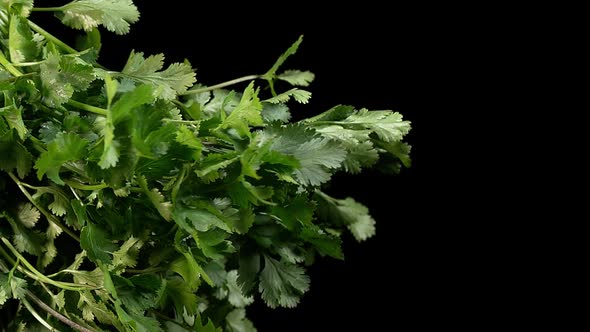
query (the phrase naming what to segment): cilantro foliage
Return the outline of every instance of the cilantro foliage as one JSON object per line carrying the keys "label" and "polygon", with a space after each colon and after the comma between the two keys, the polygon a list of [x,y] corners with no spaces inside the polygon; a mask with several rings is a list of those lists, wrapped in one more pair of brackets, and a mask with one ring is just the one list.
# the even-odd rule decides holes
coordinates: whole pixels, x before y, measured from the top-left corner
{"label": "cilantro foliage", "polygon": [[[282,68],[303,41],[298,38],[265,74],[250,76],[244,89],[226,90],[227,86],[247,79],[209,87],[196,83],[195,71],[188,62],[166,65],[164,54],[148,55],[133,51],[121,71],[107,69],[96,62],[101,28],[123,35],[140,16],[132,0],[74,0],[60,7],[35,7],[32,0],[0,0],[0,205],[0,308],[17,305],[16,318],[0,327],[15,331],[48,329],[88,331],[257,331],[246,315],[246,306],[262,300],[270,307],[295,307],[311,286],[305,269],[319,255],[343,260],[342,237],[349,236],[361,242],[375,235],[376,223],[365,206],[351,198],[333,198],[321,190],[336,172],[358,173],[370,167],[396,173],[410,165],[410,146],[402,141],[411,126],[398,112],[369,110],[340,105],[309,119],[291,123],[290,102],[308,104],[312,94],[305,89],[315,78],[313,72]],[[52,12],[67,26],[88,31],[86,49],[75,50],[29,21],[30,11]],[[285,84],[294,86],[283,91],[274,91]]]}

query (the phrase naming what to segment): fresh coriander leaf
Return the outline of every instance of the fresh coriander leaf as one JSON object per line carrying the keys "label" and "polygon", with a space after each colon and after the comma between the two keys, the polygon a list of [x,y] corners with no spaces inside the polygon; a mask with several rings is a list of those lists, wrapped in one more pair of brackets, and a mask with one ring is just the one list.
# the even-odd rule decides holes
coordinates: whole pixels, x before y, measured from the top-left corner
{"label": "fresh coriander leaf", "polygon": [[328,139],[319,137],[311,130],[309,130],[302,126],[289,126],[285,127],[273,127],[265,132],[265,138],[272,141],[271,150],[295,157],[300,162],[300,168],[295,171],[294,174],[299,182],[303,185],[317,186],[329,180],[331,175],[332,170],[339,168],[346,157],[346,151],[337,143]]}
{"label": "fresh coriander leaf", "polygon": [[241,287],[239,286],[238,281],[238,270],[232,270],[227,273],[226,282],[226,286],[228,290],[228,300],[234,307],[241,308],[253,303],[254,299],[252,296],[245,296],[243,291]]}
{"label": "fresh coriander leaf", "polygon": [[33,7],[33,0],[0,0],[0,8],[5,9],[8,13],[11,9],[19,15],[24,17],[28,17]]}
{"label": "fresh coriander leaf", "polygon": [[5,97],[5,104],[9,104],[0,109],[0,115],[2,115],[8,124],[9,128],[16,130],[18,135],[21,140],[24,140],[26,135],[28,131],[23,121],[22,114],[22,108],[16,106],[13,100],[7,101]]}
{"label": "fresh coriander leaf", "polygon": [[136,7],[131,0],[75,0],[59,8],[61,12],[59,15],[64,24],[73,28],[90,31],[102,24],[108,30],[121,35],[129,32],[131,24],[137,22],[140,15]]}
{"label": "fresh coriander leaf", "polygon": [[375,220],[369,215],[369,211],[367,207],[357,202],[353,198],[340,199],[336,199],[329,196],[322,192],[318,191],[317,196],[322,204],[320,206],[320,217],[325,220],[334,224],[347,226],[358,242],[363,241],[375,235]]}
{"label": "fresh coriander leaf", "polygon": [[91,82],[95,80],[94,70],[93,66],[85,62],[78,57],[62,56],[50,52],[47,58],[40,66],[40,76],[42,84],[42,88],[43,102],[50,107],[57,107],[69,101],[75,91],[82,91],[87,89]]}
{"label": "fresh coriander leaf", "polygon": [[302,104],[307,104],[312,96],[311,92],[296,88],[292,89],[277,95],[269,99],[265,100],[265,102],[273,104],[286,103],[292,98],[296,101]]}
{"label": "fresh coriander leaf", "polygon": [[263,125],[263,120],[261,115],[262,105],[258,97],[258,89],[255,89],[252,81],[245,90],[238,104],[216,129],[216,130],[225,129],[233,129],[242,137],[251,136],[249,126],[258,126]]}
{"label": "fresh coriander leaf", "polygon": [[305,292],[309,290],[309,279],[303,268],[293,264],[278,261],[265,255],[264,257],[265,265],[260,275],[259,290],[264,301],[269,307],[274,308],[278,306],[292,308],[298,304],[300,298]]}
{"label": "fresh coriander leaf", "polygon": [[111,255],[119,248],[108,238],[108,234],[100,227],[91,223],[87,223],[81,230],[80,240],[80,245],[87,253],[89,259],[95,262],[103,262],[109,265],[112,261]]}
{"label": "fresh coriander leaf", "polygon": [[226,325],[227,331],[234,332],[255,332],[258,330],[254,326],[251,321],[246,318],[246,314],[245,309],[235,309],[229,313],[226,317]]}
{"label": "fresh coriander leaf", "polygon": [[26,18],[16,15],[12,15],[10,19],[9,32],[9,41],[8,39],[11,61],[16,64],[19,64],[23,62],[35,61],[40,52],[39,37],[35,37],[30,29]]}
{"label": "fresh coriander leaf", "polygon": [[35,166],[39,180],[41,180],[45,174],[53,181],[58,184],[64,184],[59,175],[60,170],[63,164],[70,161],[74,161],[82,159],[85,155],[88,142],[82,139],[78,135],[71,133],[65,134],[60,132],[53,141],[47,145],[47,151],[43,152],[37,160]]}
{"label": "fresh coriander leaf", "polygon": [[291,115],[288,107],[284,104],[275,104],[264,102],[262,112],[261,110],[261,115],[265,122],[268,123],[276,122],[287,123],[291,119]]}
{"label": "fresh coriander leaf", "polygon": [[277,60],[274,64],[263,76],[265,79],[270,80],[275,76],[278,70],[287,59],[288,58],[292,55],[296,53],[299,47],[299,46],[303,40],[303,35],[301,35],[296,42],[291,45]]}
{"label": "fresh coriander leaf", "polygon": [[283,73],[277,76],[278,79],[285,81],[295,86],[302,86],[306,87],[310,85],[311,82],[315,79],[315,75],[310,71],[288,70]]}
{"label": "fresh coriander leaf", "polygon": [[23,225],[28,228],[34,227],[40,217],[40,213],[38,209],[29,203],[25,203],[18,206],[18,218]]}
{"label": "fresh coriander leaf", "polygon": [[164,64],[164,54],[153,55],[145,58],[143,52],[132,52],[122,72],[124,76],[136,81],[152,86],[155,96],[167,100],[173,99],[179,94],[183,93],[196,82],[195,74],[189,63],[173,63],[167,69],[163,70]]}

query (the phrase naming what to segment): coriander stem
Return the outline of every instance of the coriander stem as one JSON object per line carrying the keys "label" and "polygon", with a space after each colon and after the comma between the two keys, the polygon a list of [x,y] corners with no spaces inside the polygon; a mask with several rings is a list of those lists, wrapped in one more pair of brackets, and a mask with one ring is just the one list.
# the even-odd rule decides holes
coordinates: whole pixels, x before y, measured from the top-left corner
{"label": "coriander stem", "polygon": [[51,222],[55,224],[71,237],[78,242],[80,242],[80,238],[68,228],[64,225],[52,215],[42,206],[36,202],[30,194],[22,184],[22,182],[11,172],[7,172],[11,178],[17,185],[21,191],[34,206]]}
{"label": "coriander stem", "polygon": [[60,11],[64,9],[61,7],[33,7],[32,10],[34,12],[51,12]]}
{"label": "coriander stem", "polygon": [[65,183],[69,186],[76,189],[92,191],[96,190],[100,190],[108,187],[108,185],[104,183],[97,184],[93,185],[87,185],[73,181],[68,180],[64,180]]}
{"label": "coriander stem", "polygon": [[94,287],[89,287],[88,285],[78,284],[67,282],[60,282],[49,278],[40,272],[31,265],[12,245],[6,238],[0,237],[2,241],[8,248],[12,253],[15,256],[27,267],[29,271],[35,275],[35,280],[45,283],[50,284],[59,288],[75,291],[79,291],[83,289],[91,289]]}
{"label": "coriander stem", "polygon": [[29,25],[33,30],[42,35],[48,40],[52,42],[66,51],[66,52],[71,53],[77,53],[78,51],[63,42],[59,39],[48,32],[33,22],[29,20],[28,21]]}
{"label": "coriander stem", "polygon": [[11,62],[7,59],[2,51],[0,51],[0,64],[10,73],[15,77],[19,77],[23,75],[17,68],[13,66]]}
{"label": "coriander stem", "polygon": [[207,87],[189,90],[179,95],[188,95],[201,93],[218,89],[228,86],[240,83],[242,82],[254,80],[262,78],[262,76],[260,75],[250,75],[238,78],[228,81],[211,86]]}
{"label": "coriander stem", "polygon": [[32,306],[26,299],[27,298],[21,298],[20,300],[24,305],[26,308],[32,315],[36,320],[48,329],[53,332],[54,331],[59,331],[53,327],[40,316]]}
{"label": "coriander stem", "polygon": [[69,99],[68,104],[74,107],[93,113],[104,116],[107,116],[108,112],[106,109],[101,108],[94,106],[86,104],[73,100]]}
{"label": "coriander stem", "polygon": [[41,308],[65,324],[76,330],[84,332],[93,332],[93,331],[82,326],[72,321],[58,312],[53,309],[37,297],[31,292],[27,290],[26,295]]}

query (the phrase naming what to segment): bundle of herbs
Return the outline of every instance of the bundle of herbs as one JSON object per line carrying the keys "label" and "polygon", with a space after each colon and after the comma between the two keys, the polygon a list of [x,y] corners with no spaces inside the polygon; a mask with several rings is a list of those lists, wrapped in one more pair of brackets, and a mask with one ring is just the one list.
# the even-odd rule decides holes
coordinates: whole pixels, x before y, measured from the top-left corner
{"label": "bundle of herbs", "polygon": [[[290,123],[289,103],[306,104],[312,94],[304,89],[315,79],[310,71],[281,70],[286,59],[297,51],[302,39],[297,40],[267,72],[211,86],[196,84],[195,71],[188,62],[164,65],[164,56],[132,52],[121,71],[109,70],[97,62],[101,46],[99,28],[124,35],[140,15],[132,0],[75,0],[60,7],[36,8],[31,0],[0,0],[0,303],[1,317],[0,328],[12,331],[62,330],[95,331],[256,331],[245,315],[245,308],[258,297],[270,307],[295,307],[311,284],[304,267],[312,264],[318,255],[342,259],[341,238],[348,231],[360,242],[375,234],[375,223],[367,208],[351,198],[331,197],[321,190],[335,172],[358,173],[369,166],[393,173],[410,164],[408,144],[402,142],[411,124],[393,111],[371,111],[340,105],[311,118]],[[74,49],[29,19],[31,11],[52,12],[65,26],[86,31]],[[246,88],[238,91],[224,89],[241,83]],[[290,84],[292,88],[276,91]]]}

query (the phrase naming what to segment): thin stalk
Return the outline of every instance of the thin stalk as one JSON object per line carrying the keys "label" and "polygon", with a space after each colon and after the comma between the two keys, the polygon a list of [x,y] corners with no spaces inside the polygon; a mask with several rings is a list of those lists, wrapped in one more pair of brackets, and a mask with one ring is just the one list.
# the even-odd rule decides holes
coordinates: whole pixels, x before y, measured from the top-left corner
{"label": "thin stalk", "polygon": [[36,12],[49,12],[62,11],[63,9],[63,7],[35,7],[31,9],[33,10],[31,11]]}
{"label": "thin stalk", "polygon": [[11,62],[7,59],[2,51],[0,51],[0,64],[10,73],[15,77],[19,77],[23,75],[17,68],[13,66]]}
{"label": "thin stalk", "polygon": [[14,255],[28,268],[30,272],[37,276],[38,281],[46,283],[63,289],[75,291],[80,291],[86,289],[95,289],[92,287],[87,286],[89,285],[78,284],[67,282],[61,282],[53,280],[49,278],[34,268],[12,245],[5,237],[1,237],[2,242],[5,244],[12,253]]}
{"label": "thin stalk", "polygon": [[218,89],[236,84],[247,81],[250,81],[263,78],[261,75],[250,75],[238,78],[228,81],[211,86],[207,87],[189,90],[179,95],[188,95],[201,93]]}
{"label": "thin stalk", "polygon": [[11,172],[7,172],[11,178],[17,185],[21,191],[34,206],[51,222],[55,224],[71,237],[78,242],[80,242],[80,238],[77,235],[64,225],[56,218],[51,214],[33,198],[23,185],[21,181]]}
{"label": "thin stalk", "polygon": [[28,301],[26,298],[21,298],[20,300],[24,305],[29,312],[33,315],[36,320],[44,326],[51,331],[55,331],[60,332],[52,326],[40,316]]}
{"label": "thin stalk", "polygon": [[108,112],[106,109],[101,108],[94,106],[86,104],[73,100],[69,99],[68,104],[74,107],[93,113],[104,116],[107,116]]}
{"label": "thin stalk", "polygon": [[108,185],[104,183],[97,184],[93,185],[87,185],[77,182],[69,180],[63,180],[67,185],[73,188],[77,189],[90,191],[99,190],[103,189],[108,187]]}
{"label": "thin stalk", "polygon": [[71,53],[77,53],[78,51],[65,43],[42,28],[33,22],[29,20],[28,21],[29,25],[33,30],[42,35],[48,40],[52,42],[66,51],[66,52]]}
{"label": "thin stalk", "polygon": [[83,332],[94,332],[94,331],[82,326],[77,323],[72,321],[58,312],[53,309],[37,297],[31,292],[27,290],[26,295],[41,308],[65,324],[76,330]]}

